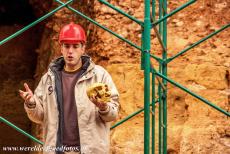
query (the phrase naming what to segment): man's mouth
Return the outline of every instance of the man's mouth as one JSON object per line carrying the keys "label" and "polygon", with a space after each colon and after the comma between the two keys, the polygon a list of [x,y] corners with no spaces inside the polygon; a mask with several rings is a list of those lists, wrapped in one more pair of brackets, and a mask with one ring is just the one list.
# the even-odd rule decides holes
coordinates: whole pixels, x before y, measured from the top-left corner
{"label": "man's mouth", "polygon": [[73,56],[67,56],[68,61],[69,60],[72,60],[73,58]]}

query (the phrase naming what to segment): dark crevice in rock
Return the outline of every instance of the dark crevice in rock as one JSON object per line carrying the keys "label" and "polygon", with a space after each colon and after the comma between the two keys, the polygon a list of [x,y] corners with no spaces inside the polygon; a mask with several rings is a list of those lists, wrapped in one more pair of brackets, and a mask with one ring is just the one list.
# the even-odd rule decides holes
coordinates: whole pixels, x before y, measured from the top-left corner
{"label": "dark crevice in rock", "polygon": [[[28,118],[24,110],[23,101],[20,97],[18,93],[18,89],[23,89],[24,91],[23,83],[27,82],[30,86],[32,90],[34,86],[34,76],[36,68],[37,60],[37,55],[36,50],[39,46],[41,40],[41,36],[44,28],[43,23],[40,23],[7,42],[0,46],[0,111],[0,115],[20,128],[29,133],[31,133],[31,122]],[[0,41],[8,37],[23,28],[30,23],[37,19],[33,11],[33,6],[31,6],[27,0],[21,0],[16,2],[8,1],[1,1],[0,10],[0,16],[1,20],[0,29]],[[2,153],[2,147],[5,146],[29,146],[31,141],[26,137],[14,129],[5,124],[0,121],[0,153]],[[20,152],[17,151],[10,153],[15,154]],[[19,153],[27,153],[29,152],[23,151]],[[8,153],[6,150],[4,153]]]}

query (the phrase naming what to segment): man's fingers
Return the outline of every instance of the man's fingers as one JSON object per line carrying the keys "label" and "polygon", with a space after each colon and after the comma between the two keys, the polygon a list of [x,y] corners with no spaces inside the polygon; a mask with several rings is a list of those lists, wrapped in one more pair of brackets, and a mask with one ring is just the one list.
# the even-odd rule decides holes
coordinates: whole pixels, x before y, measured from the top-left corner
{"label": "man's fingers", "polygon": [[101,102],[100,99],[97,98],[97,96],[93,95],[89,98],[90,100],[90,101],[94,103],[100,110],[106,110],[107,106],[108,107],[107,103]]}
{"label": "man's fingers", "polygon": [[90,99],[93,103],[97,103],[96,102],[95,98],[90,98]]}
{"label": "man's fingers", "polygon": [[25,97],[26,100],[29,100],[32,96],[29,94],[28,93]]}
{"label": "man's fingers", "polygon": [[19,93],[22,98],[24,98],[24,91],[20,90],[19,89]]}
{"label": "man's fingers", "polygon": [[26,91],[19,90],[19,92],[20,96],[24,99],[25,102],[31,102],[32,99],[33,101],[33,93],[30,89],[27,83],[24,83],[24,88],[25,86]]}
{"label": "man's fingers", "polygon": [[19,93],[21,97],[25,100],[27,100],[27,99],[29,96],[32,97],[32,94],[28,92],[25,92],[21,90],[19,90]]}
{"label": "man's fingers", "polygon": [[24,83],[24,88],[25,86],[26,91],[31,93],[32,92],[27,83]]}
{"label": "man's fingers", "polygon": [[19,93],[22,94],[25,92],[21,90],[20,91],[19,89]]}
{"label": "man's fingers", "polygon": [[98,100],[97,102],[96,96],[93,95],[90,99],[92,103],[93,102],[97,107],[98,105]]}
{"label": "man's fingers", "polygon": [[26,92],[25,92],[21,90],[19,90],[20,95],[23,99],[24,98],[30,93]]}
{"label": "man's fingers", "polygon": [[91,101],[95,101],[96,100],[94,95],[93,94],[90,98]]}

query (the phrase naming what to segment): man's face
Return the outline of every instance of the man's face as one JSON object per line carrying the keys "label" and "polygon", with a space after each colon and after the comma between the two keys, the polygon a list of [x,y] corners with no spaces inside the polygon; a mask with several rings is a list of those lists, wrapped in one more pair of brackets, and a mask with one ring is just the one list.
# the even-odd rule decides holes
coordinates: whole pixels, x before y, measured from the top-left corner
{"label": "man's face", "polygon": [[85,45],[79,42],[80,43],[72,44],[66,43],[62,43],[61,48],[61,52],[64,58],[65,62],[65,64],[69,67],[74,67],[78,65],[81,61],[81,56],[84,54],[85,50]]}

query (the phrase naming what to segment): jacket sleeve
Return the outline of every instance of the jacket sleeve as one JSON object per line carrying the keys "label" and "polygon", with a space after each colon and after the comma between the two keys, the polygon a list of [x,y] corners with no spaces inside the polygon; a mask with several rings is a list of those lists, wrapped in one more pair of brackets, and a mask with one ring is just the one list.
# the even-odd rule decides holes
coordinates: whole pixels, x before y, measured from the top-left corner
{"label": "jacket sleeve", "polygon": [[26,104],[24,102],[24,106],[26,113],[27,111],[28,118],[32,121],[39,124],[42,124],[44,116],[44,111],[43,106],[45,94],[45,89],[44,91],[45,84],[44,86],[43,80],[44,76],[43,76],[34,92],[34,97],[36,105],[35,108],[28,108]]}
{"label": "jacket sleeve", "polygon": [[119,110],[119,94],[115,85],[109,73],[105,70],[105,72],[103,76],[103,80],[102,82],[108,85],[108,86],[111,91],[111,99],[109,103],[108,101],[108,109],[104,111],[100,111],[99,109],[98,113],[99,111],[99,115],[105,122],[109,122],[117,119]]}

